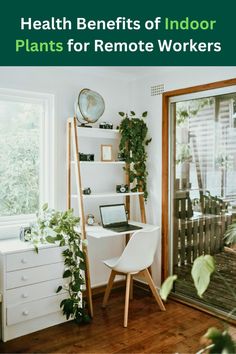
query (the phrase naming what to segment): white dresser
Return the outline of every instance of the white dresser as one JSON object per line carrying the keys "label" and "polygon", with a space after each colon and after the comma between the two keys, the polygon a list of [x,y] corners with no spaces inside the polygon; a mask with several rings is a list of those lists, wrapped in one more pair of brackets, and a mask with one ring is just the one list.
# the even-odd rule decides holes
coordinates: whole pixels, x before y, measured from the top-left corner
{"label": "white dresser", "polygon": [[62,255],[62,248],[54,245],[46,245],[40,246],[38,255],[34,250],[33,246],[28,243],[16,239],[0,241],[0,293],[2,294],[1,313],[1,339],[5,341],[66,321],[65,316],[63,316],[60,307],[60,301],[68,295],[64,293],[56,294],[57,287],[66,281],[62,277],[64,269],[64,263]]}

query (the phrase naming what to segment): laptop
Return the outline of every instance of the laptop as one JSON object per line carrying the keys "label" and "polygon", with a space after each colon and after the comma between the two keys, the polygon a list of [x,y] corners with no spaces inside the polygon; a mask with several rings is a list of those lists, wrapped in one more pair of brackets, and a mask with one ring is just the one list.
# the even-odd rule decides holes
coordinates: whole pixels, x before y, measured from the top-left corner
{"label": "laptop", "polygon": [[142,229],[143,228],[135,225],[133,225],[128,223],[127,216],[124,204],[116,204],[112,205],[101,205],[100,208],[101,219],[103,227],[110,230],[117,232],[122,232],[136,230]]}

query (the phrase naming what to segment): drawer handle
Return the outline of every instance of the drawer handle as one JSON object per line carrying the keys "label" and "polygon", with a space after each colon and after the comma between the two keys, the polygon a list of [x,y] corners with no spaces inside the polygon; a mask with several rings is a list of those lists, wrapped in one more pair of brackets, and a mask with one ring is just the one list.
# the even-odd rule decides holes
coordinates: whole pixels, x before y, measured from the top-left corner
{"label": "drawer handle", "polygon": [[23,275],[21,279],[24,281],[27,281],[28,279],[28,277]]}
{"label": "drawer handle", "polygon": [[27,262],[27,260],[23,258],[22,257],[21,262],[22,264],[26,264]]}
{"label": "drawer handle", "polygon": [[29,312],[28,310],[25,310],[21,313],[25,316],[28,316]]}
{"label": "drawer handle", "polygon": [[27,293],[23,293],[22,296],[22,298],[28,298],[28,294]]}

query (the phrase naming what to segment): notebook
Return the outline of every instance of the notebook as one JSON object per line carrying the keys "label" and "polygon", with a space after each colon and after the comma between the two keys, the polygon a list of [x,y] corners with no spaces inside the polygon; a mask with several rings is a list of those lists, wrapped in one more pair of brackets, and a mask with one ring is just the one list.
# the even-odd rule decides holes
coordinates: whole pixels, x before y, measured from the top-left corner
{"label": "notebook", "polygon": [[101,219],[103,227],[116,232],[122,232],[135,230],[142,229],[142,227],[130,224],[128,222],[127,216],[124,204],[115,204],[111,205],[101,205],[100,208]]}

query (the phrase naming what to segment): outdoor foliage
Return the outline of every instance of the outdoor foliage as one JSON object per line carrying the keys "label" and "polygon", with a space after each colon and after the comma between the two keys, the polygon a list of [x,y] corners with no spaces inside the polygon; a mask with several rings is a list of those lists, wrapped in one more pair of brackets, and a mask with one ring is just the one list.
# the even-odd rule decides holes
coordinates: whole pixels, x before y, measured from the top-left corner
{"label": "outdoor foliage", "polygon": [[72,318],[78,323],[91,321],[86,312],[85,305],[83,300],[81,291],[83,290],[85,285],[84,273],[86,266],[84,249],[86,245],[82,243],[80,235],[75,230],[75,226],[78,225],[80,218],[73,216],[73,210],[69,210],[65,212],[60,212],[53,209],[49,209],[46,203],[37,217],[37,222],[31,226],[31,232],[27,234],[26,239],[32,242],[37,253],[39,244],[49,243],[54,244],[56,243],[65,247],[62,253],[64,258],[65,270],[63,274],[63,278],[68,278],[68,285],[64,286],[62,285],[58,287],[57,292],[59,292],[63,289],[67,291],[68,297],[62,300],[60,306],[67,319]]}
{"label": "outdoor foliage", "polygon": [[143,119],[147,117],[147,112],[143,112],[141,117],[137,117],[135,112],[131,111],[130,116],[123,112],[119,112],[119,115],[123,118],[121,122],[120,127],[121,138],[119,148],[121,153],[123,153],[125,158],[125,162],[129,165],[125,169],[129,176],[130,183],[133,183],[133,187],[130,191],[135,192],[142,190],[144,194],[145,199],[147,199],[147,178],[148,174],[146,165],[147,157],[146,146],[150,143],[152,139],[147,138],[148,128],[146,123]]}
{"label": "outdoor foliage", "polygon": [[0,101],[0,192],[0,216],[9,216],[35,213],[39,207],[39,165],[40,143],[39,139],[40,129],[41,107],[37,104],[26,104],[18,102],[10,102]]}
{"label": "outdoor foliage", "polygon": [[234,222],[228,226],[224,237],[225,241],[226,244],[228,245],[232,245],[236,244],[236,222]]}

